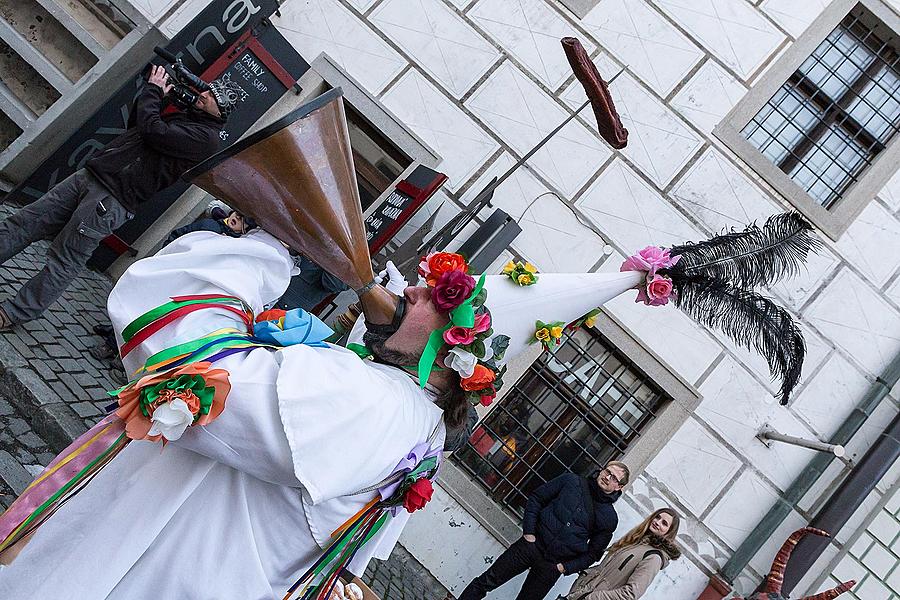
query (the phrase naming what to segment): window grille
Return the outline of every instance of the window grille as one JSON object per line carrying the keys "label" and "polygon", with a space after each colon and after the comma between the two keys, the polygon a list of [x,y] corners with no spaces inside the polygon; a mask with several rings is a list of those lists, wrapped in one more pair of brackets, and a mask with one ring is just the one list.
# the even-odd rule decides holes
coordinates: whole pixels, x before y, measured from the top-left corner
{"label": "window grille", "polygon": [[552,352],[544,352],[476,429],[466,445],[453,456],[458,464],[486,489],[491,498],[517,515],[521,516],[528,496],[537,486],[567,471],[588,475],[622,454],[656,415],[668,398],[593,328],[565,333],[561,344]]}
{"label": "window grille", "polygon": [[765,156],[826,209],[833,207],[886,146],[900,127],[900,59],[897,52],[895,35],[882,26],[863,9],[858,7],[844,18],[742,130],[741,134]]}

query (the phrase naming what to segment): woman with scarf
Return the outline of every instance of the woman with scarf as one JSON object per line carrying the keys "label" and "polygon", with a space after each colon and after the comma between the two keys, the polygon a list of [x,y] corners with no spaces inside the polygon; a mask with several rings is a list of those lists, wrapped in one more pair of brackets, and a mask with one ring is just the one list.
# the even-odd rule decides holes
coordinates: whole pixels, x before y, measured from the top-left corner
{"label": "woman with scarf", "polygon": [[680,519],[674,509],[667,507],[656,511],[617,541],[611,545],[603,561],[581,573],[565,600],[635,600],[642,597],[659,571],[666,567],[670,561],[678,559],[681,553],[674,541],[678,531]]}

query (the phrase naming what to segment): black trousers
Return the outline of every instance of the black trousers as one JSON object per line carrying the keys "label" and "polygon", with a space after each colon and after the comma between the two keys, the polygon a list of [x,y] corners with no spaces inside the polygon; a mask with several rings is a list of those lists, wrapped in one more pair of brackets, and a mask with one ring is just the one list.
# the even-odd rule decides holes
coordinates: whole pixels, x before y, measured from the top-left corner
{"label": "black trousers", "polygon": [[556,562],[546,559],[537,544],[525,541],[521,538],[496,559],[490,568],[471,582],[463,591],[457,600],[481,600],[491,591],[527,570],[528,574],[516,600],[543,600],[561,575],[557,569]]}
{"label": "black trousers", "polygon": [[101,240],[132,217],[132,213],[117,200],[85,169],[81,169],[55,186],[40,198],[10,216],[0,224],[0,264],[13,257],[34,241],[53,236],[44,268],[22,286],[15,296],[6,300],[0,305],[14,323],[38,318],[64,291],[81,270]]}

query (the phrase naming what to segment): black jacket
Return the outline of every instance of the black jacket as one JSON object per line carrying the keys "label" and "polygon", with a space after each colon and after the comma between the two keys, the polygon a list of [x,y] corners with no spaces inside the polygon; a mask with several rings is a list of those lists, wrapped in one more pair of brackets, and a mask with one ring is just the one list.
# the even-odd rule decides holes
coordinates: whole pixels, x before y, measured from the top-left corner
{"label": "black jacket", "polygon": [[137,99],[129,121],[128,129],[87,162],[85,166],[110,192],[115,198],[132,211],[141,203],[172,184],[186,171],[217,151],[220,143],[219,134],[225,122],[205,112],[194,109],[161,117],[163,94],[159,86],[147,84]]}
{"label": "black jacket", "polygon": [[[595,479],[586,479],[571,473],[566,473],[542,485],[533,492],[526,503],[522,533],[536,536],[538,545],[548,559],[562,563],[566,574],[577,573],[600,559],[610,541],[619,519],[612,504],[621,496],[621,492],[605,493],[600,489]],[[586,511],[590,509],[594,514],[592,521]]]}

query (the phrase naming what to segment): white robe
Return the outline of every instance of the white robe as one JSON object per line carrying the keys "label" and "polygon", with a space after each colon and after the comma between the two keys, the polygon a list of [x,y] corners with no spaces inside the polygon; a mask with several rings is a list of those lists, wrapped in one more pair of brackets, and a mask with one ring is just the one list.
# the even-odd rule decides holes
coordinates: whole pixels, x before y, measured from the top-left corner
{"label": "white robe", "polygon": [[[340,347],[318,348],[295,346],[279,351],[260,349],[227,357],[213,366],[229,370],[232,387],[223,414],[207,427],[190,427],[180,440],[162,448],[160,444],[133,441],[92,482],[45,523],[11,566],[0,569],[0,599],[76,598],[80,600],[166,598],[209,600],[265,600],[282,598],[288,586],[316,559],[333,531],[375,495],[353,493],[384,479],[407,452],[437,431],[431,447],[443,446],[442,411],[433,404],[433,399],[400,370],[360,360],[356,355]],[[176,295],[222,293],[241,297],[257,312],[280,296],[288,284],[292,264],[286,250],[265,232],[236,239],[199,231],[177,239],[157,255],[135,263],[118,282],[109,299],[109,313],[117,333],[136,317]],[[225,327],[243,327],[237,316],[219,308],[192,313],[154,335],[124,359],[127,370],[134,371],[150,354]],[[359,576],[372,556],[387,558],[409,515],[401,510],[351,563],[351,570]]]}

